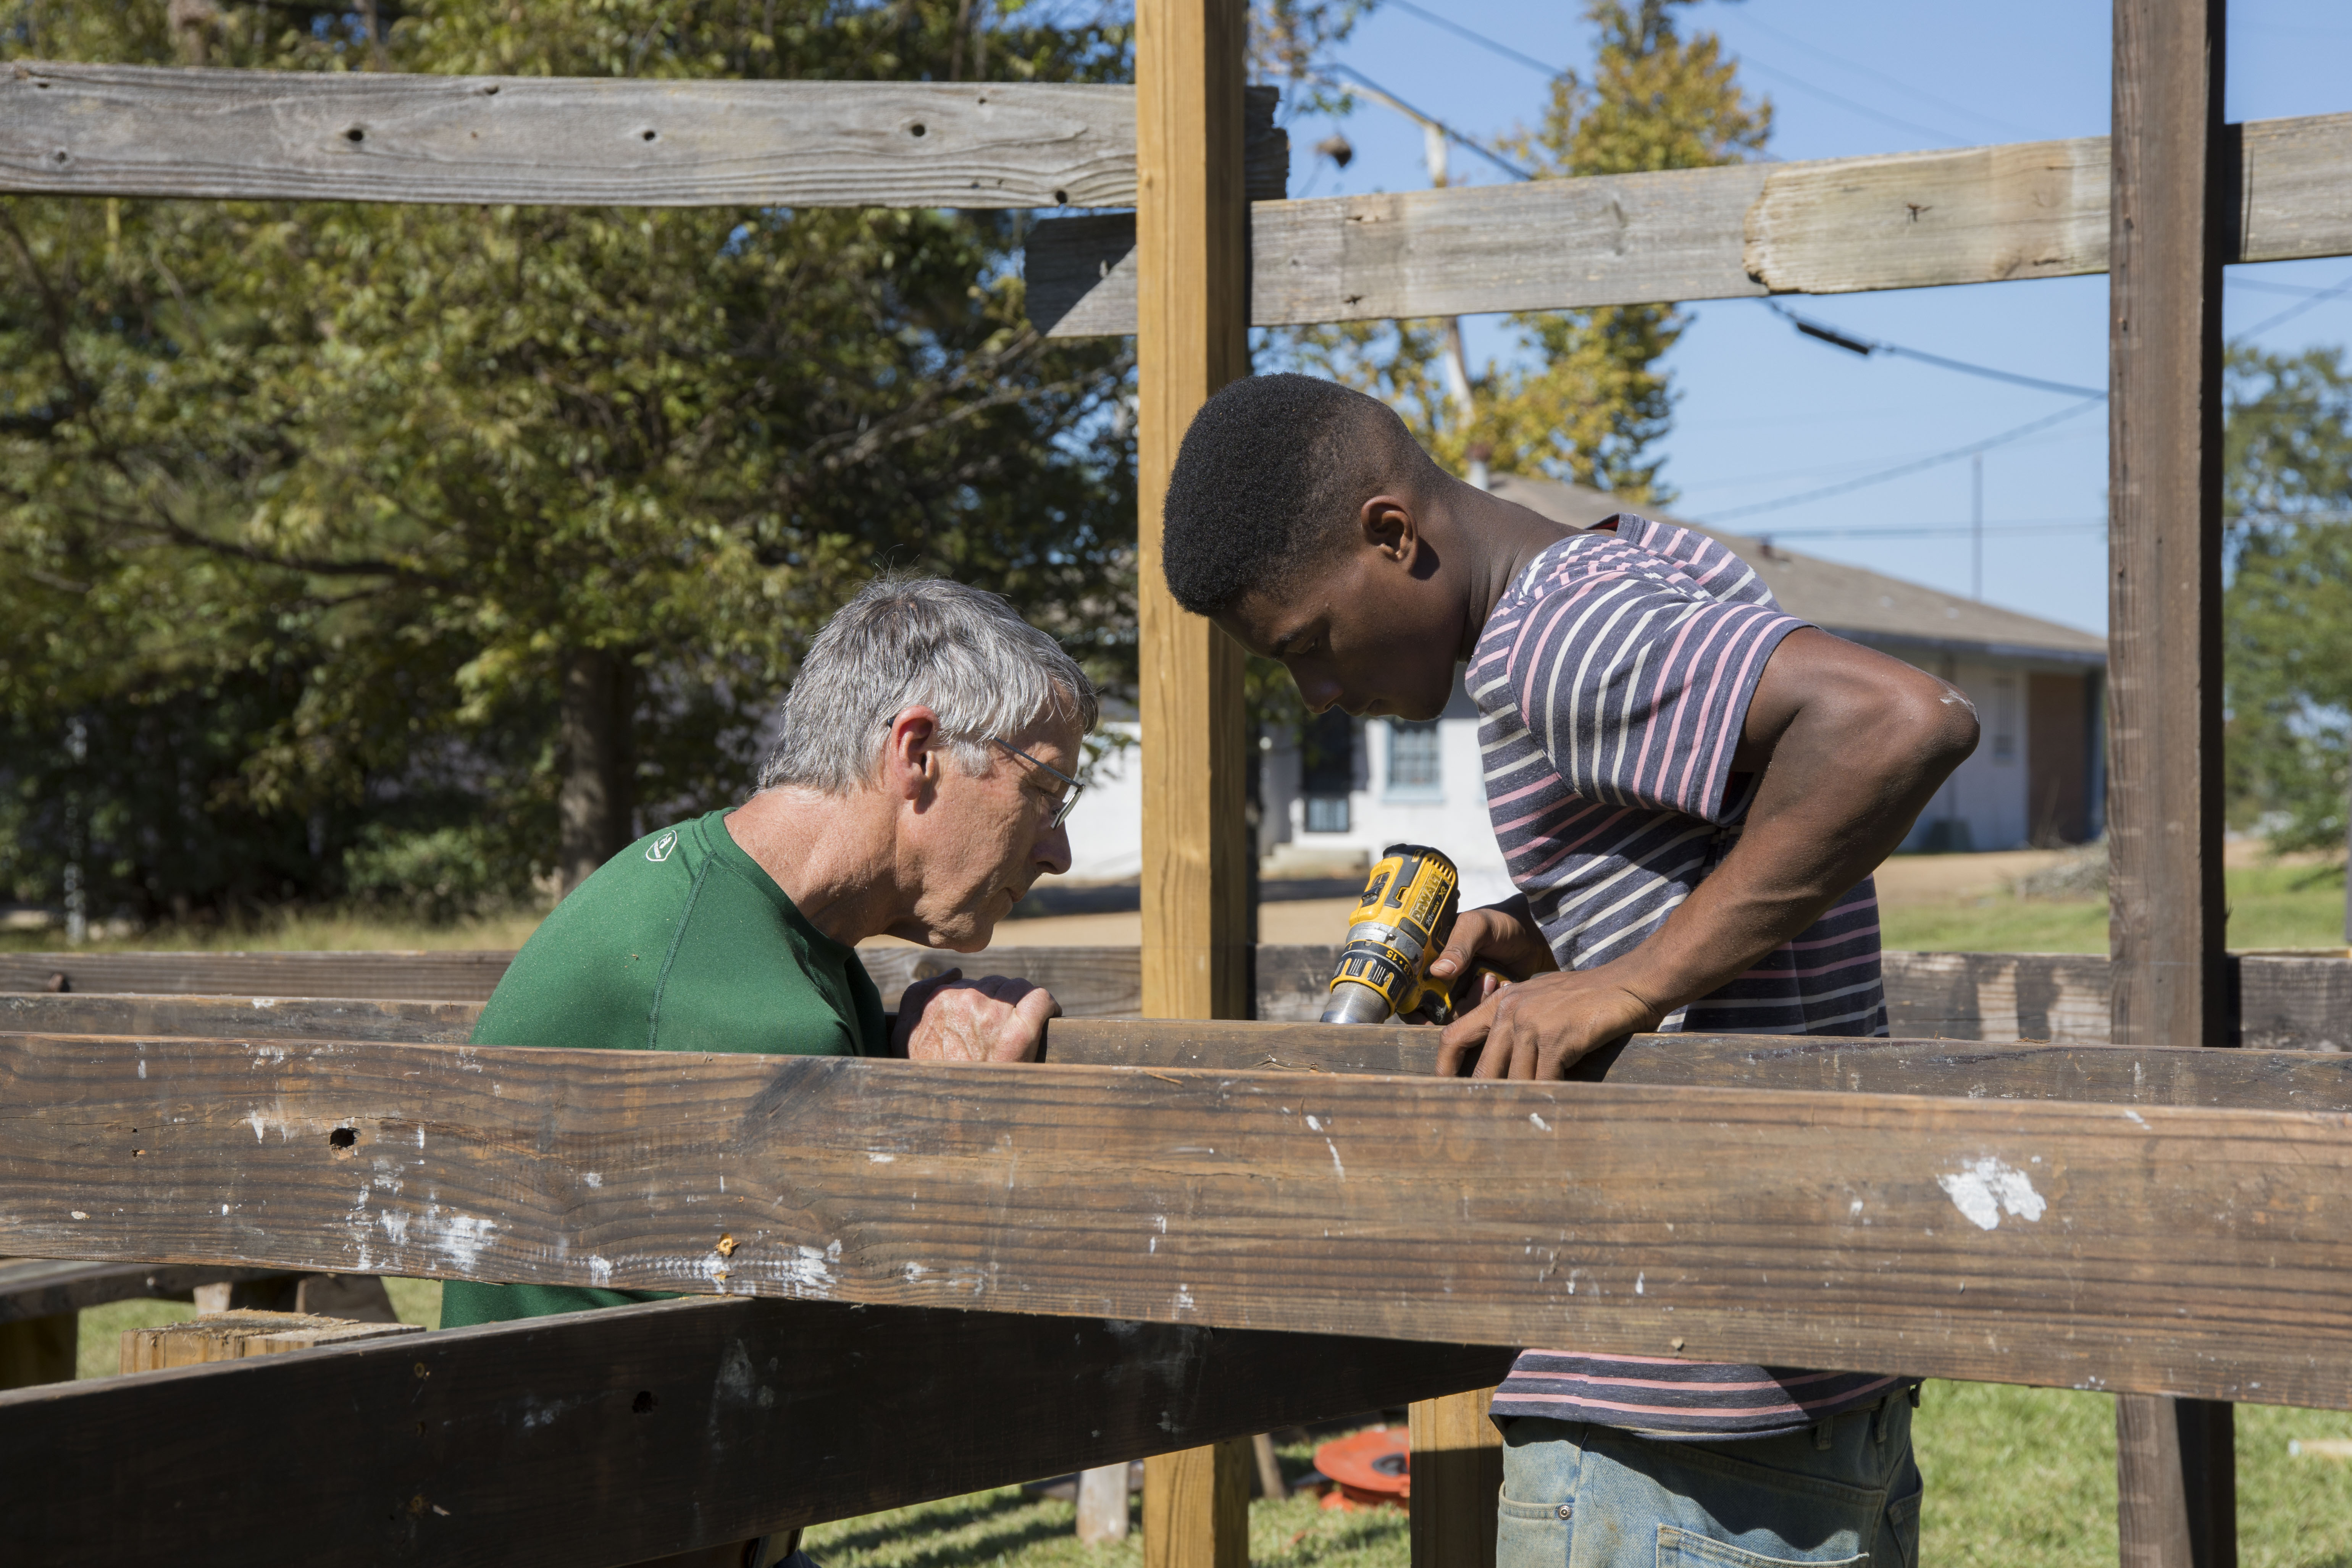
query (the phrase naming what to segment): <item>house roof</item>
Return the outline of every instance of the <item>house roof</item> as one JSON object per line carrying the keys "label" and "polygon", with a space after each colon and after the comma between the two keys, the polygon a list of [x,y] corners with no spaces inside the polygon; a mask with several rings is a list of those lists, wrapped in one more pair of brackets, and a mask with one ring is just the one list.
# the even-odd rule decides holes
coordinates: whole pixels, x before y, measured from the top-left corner
{"label": "house roof", "polygon": [[1786,611],[1828,630],[1873,646],[2087,666],[2105,664],[2107,646],[2103,637],[1865,569],[1795,553],[1758,538],[1737,535],[1671,516],[1653,508],[1629,509],[1619,498],[1589,488],[1540,478],[1501,474],[1491,480],[1490,492],[1573,527],[1589,527],[1622,510],[1639,510],[1643,515],[1692,529],[1721,542],[1751,566]]}

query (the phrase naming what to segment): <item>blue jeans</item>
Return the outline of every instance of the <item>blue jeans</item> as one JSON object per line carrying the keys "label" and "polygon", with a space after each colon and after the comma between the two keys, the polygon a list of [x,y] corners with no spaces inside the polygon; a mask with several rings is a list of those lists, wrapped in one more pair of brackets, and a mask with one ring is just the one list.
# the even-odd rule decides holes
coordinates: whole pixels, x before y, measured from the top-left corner
{"label": "blue jeans", "polygon": [[1769,1568],[1787,1563],[1848,1568],[1916,1568],[1922,1481],[1911,1454],[1909,1399],[1899,1390],[1890,1399],[1798,1433],[1771,1437],[1721,1441],[1659,1441],[1606,1426],[1528,1417],[1504,1420],[1504,1480],[1499,1506],[1497,1568]]}

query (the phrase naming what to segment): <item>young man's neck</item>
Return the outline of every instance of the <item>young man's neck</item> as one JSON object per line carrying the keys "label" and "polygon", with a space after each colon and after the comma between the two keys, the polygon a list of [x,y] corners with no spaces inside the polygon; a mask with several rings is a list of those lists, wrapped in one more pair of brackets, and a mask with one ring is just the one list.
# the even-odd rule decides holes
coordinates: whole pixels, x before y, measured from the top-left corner
{"label": "young man's neck", "polygon": [[1460,481],[1449,481],[1441,499],[1448,543],[1465,563],[1465,646],[1462,656],[1466,658],[1500,598],[1542,551],[1580,531]]}

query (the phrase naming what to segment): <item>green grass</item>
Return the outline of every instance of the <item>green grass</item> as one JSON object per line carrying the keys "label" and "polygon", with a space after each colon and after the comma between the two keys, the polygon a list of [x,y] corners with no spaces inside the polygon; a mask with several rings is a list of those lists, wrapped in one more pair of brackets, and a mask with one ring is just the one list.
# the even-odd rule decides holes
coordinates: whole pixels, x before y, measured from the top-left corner
{"label": "green grass", "polygon": [[[2059,952],[2105,952],[2108,945],[2106,900],[2024,900],[2004,892],[1973,899],[1913,904],[1889,903],[1882,908],[1883,946],[1896,951]],[[2224,878],[2231,911],[2226,942],[2234,949],[2344,947],[2345,881],[2340,868],[2266,864],[2230,868]]]}

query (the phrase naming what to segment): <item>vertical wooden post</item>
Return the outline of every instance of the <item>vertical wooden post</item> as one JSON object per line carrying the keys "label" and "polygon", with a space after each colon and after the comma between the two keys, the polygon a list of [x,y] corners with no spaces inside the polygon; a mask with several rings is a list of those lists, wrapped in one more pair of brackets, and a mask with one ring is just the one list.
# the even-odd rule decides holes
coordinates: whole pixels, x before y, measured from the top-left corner
{"label": "vertical wooden post", "polygon": [[76,1377],[78,1363],[78,1313],[70,1311],[44,1317],[13,1320],[0,1324],[0,1390],[69,1381]]}
{"label": "vertical wooden post", "polygon": [[1497,1500],[1502,1479],[1503,1443],[1488,1415],[1494,1390],[1481,1389],[1410,1405],[1409,1431],[1412,1454],[1411,1544],[1412,1568],[1493,1568],[1497,1550]]}
{"label": "vertical wooden post", "polygon": [[[1248,372],[1246,203],[1243,154],[1246,7],[1242,0],[1137,0],[1139,719],[1142,746],[1142,1010],[1148,1017],[1244,1018],[1250,1006],[1242,650],[1207,622],[1182,611],[1167,593],[1159,552],[1163,502],[1179,445],[1193,414],[1219,387]],[[1246,1439],[1148,1460],[1143,1510],[1148,1568],[1246,1568],[1248,1444]]]}
{"label": "vertical wooden post", "polygon": [[[2229,1044],[2221,862],[2221,285],[2237,184],[2223,129],[2224,0],[2115,0],[2110,279],[2111,395],[2110,763],[2107,822],[2111,860],[2112,1041],[2121,1047]],[[2128,1395],[2117,1401],[2119,1526],[2125,1568],[2234,1568],[2236,1558],[2231,1410],[2225,1404]]]}
{"label": "vertical wooden post", "polygon": [[1248,1568],[1248,1479],[1253,1461],[1251,1440],[1245,1436],[1192,1449],[1152,1457],[1146,1459],[1143,1514],[1144,1568]]}
{"label": "vertical wooden post", "polygon": [[1248,1013],[1242,650],[1207,622],[1179,608],[1165,590],[1160,551],[1162,504],[1178,447],[1194,413],[1220,387],[1246,373],[1246,208],[1243,171],[1244,6],[1237,0],[1139,0],[1137,8],[1139,700],[1142,750],[1142,1011],[1148,1017],[1244,1018]]}

